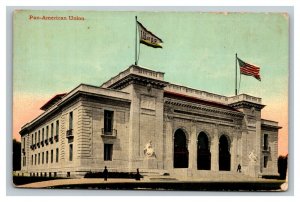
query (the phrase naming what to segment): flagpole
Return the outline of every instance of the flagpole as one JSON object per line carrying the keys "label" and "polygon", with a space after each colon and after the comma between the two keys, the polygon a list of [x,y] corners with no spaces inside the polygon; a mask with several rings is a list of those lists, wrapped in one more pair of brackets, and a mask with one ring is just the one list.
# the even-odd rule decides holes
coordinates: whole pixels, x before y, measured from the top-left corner
{"label": "flagpole", "polygon": [[235,71],[236,69],[235,76],[235,95],[237,95],[237,52],[235,55]]}
{"label": "flagpole", "polygon": [[135,65],[137,65],[137,16],[135,16],[136,23],[135,34]]}

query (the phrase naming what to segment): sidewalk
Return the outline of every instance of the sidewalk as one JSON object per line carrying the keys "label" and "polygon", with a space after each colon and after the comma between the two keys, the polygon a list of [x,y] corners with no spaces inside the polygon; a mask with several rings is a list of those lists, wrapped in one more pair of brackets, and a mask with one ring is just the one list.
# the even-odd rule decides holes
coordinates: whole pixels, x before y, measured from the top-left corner
{"label": "sidewalk", "polygon": [[101,185],[110,184],[115,184],[120,183],[129,185],[130,184],[161,183],[168,183],[170,184],[177,183],[222,183],[226,182],[233,183],[261,183],[265,182],[266,183],[279,182],[275,180],[256,178],[247,178],[241,177],[240,179],[236,178],[229,177],[227,176],[223,178],[216,178],[212,179],[204,178],[191,178],[179,179],[164,177],[152,177],[148,176],[150,177],[142,178],[139,182],[134,179],[112,178],[110,178],[106,181],[103,180],[103,178],[91,178],[69,179],[62,179],[45,181],[32,183],[16,186],[16,188],[43,188],[60,186],[65,185],[75,185],[82,184],[80,185],[88,184],[86,185],[93,184],[97,184]]}
{"label": "sidewalk", "polygon": [[103,179],[91,178],[81,178],[79,179],[65,179],[53,180],[38,182],[22,185],[16,186],[16,188],[42,188],[53,187],[61,185],[66,185],[85,184],[105,184],[122,182],[123,183],[130,183],[135,182],[133,183],[139,182],[134,179],[126,179],[112,178],[107,180],[109,181],[104,181]]}

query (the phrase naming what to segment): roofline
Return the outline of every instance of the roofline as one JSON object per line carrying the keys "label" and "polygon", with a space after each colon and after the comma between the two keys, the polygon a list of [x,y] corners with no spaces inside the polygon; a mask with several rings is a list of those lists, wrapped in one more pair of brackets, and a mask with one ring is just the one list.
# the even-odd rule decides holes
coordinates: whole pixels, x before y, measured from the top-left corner
{"label": "roofline", "polygon": [[[129,93],[113,89],[103,88],[87,84],[82,84],[82,83],[80,84],[69,92],[60,100],[41,114],[39,115],[31,121],[23,125],[19,133],[22,135],[21,133],[27,129],[33,124],[44,117],[51,113],[55,110],[59,108],[65,103],[79,94],[84,92],[89,93],[88,91],[80,90],[81,87],[91,87],[99,90],[112,91],[124,94],[129,95]],[[124,101],[131,102],[131,100],[122,98],[117,98],[120,100]],[[113,99],[118,97],[111,97]],[[93,94],[92,92],[91,94]],[[105,96],[104,94],[103,96]]]}
{"label": "roofline", "polygon": [[270,122],[279,123],[279,122],[267,119],[261,118],[261,120],[270,121]]}
{"label": "roofline", "polygon": [[[156,71],[152,70],[152,69],[136,65],[133,64],[129,66],[129,67],[124,70],[120,72],[115,76],[111,77],[111,78],[101,84],[100,87],[102,87],[106,85],[108,85],[105,88],[113,85],[113,83],[109,85],[107,84],[110,82],[115,79],[119,77],[123,74],[125,74],[125,72],[129,71],[128,75],[123,76],[125,77],[131,74],[138,75],[138,74],[130,72],[130,69],[135,67],[138,68],[146,70],[150,72],[154,72],[160,74],[162,74],[164,76],[165,73],[164,72]],[[115,84],[117,82],[116,80]]]}
{"label": "roofline", "polygon": [[55,95],[50,99],[42,106],[39,108],[42,110],[44,110],[45,106],[46,106],[53,100],[58,97],[62,97],[66,95],[68,93],[60,93],[62,94],[57,94]]}
{"label": "roofline", "polygon": [[[205,102],[202,104],[208,103],[207,105],[218,108],[220,108],[236,112],[241,113],[240,111],[230,106],[220,102],[211,101],[187,95],[173,92],[169,91],[164,91],[164,93],[170,94],[176,96],[185,98],[190,99],[192,100],[187,100],[192,102],[195,101]],[[208,105],[211,104],[213,105]]]}

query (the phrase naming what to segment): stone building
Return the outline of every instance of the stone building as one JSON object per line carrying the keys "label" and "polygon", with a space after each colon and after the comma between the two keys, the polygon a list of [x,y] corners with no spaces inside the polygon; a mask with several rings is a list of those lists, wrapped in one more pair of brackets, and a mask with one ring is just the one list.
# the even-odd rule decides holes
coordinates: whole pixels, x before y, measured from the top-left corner
{"label": "stone building", "polygon": [[68,93],[56,95],[40,108],[45,111],[39,116],[22,127],[20,132],[22,145],[22,172],[32,176],[58,176],[81,177],[88,171],[101,172],[106,165],[110,171],[121,172],[133,172],[138,168],[143,172],[160,172],[179,177],[216,176],[236,173],[239,164],[242,174],[255,177],[266,175],[277,175],[278,135],[279,126],[277,122],[261,119],[261,111],[264,107],[260,98],[244,94],[230,97],[215,94],[170,83],[164,80],[164,73],[155,71],[132,65],[127,69],[99,86],[81,84]]}

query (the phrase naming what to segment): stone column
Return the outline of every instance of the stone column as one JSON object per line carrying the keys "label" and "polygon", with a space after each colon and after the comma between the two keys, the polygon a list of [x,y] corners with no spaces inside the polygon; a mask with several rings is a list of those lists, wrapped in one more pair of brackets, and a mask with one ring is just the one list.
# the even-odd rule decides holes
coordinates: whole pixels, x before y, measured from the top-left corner
{"label": "stone column", "polygon": [[236,151],[237,151],[236,155],[237,159],[236,158],[236,163],[242,165],[242,141],[241,136],[239,133],[237,136],[237,147]]}
{"label": "stone column", "polygon": [[165,156],[166,154],[165,166],[163,166],[167,169],[172,169],[173,167],[173,155],[174,151],[173,150],[174,142],[174,138],[172,126],[172,118],[170,117],[168,117],[166,123],[165,135],[166,141],[166,147]]}
{"label": "stone column", "polygon": [[256,151],[255,153],[257,157],[256,165],[255,168],[256,176],[258,176],[260,172],[261,174],[262,172],[263,166],[263,162],[261,149],[262,148],[261,141],[262,136],[261,129],[261,116],[259,112],[257,116],[256,127],[256,148],[255,146]]}
{"label": "stone column", "polygon": [[219,169],[219,143],[218,130],[216,125],[214,129],[213,131],[214,131],[212,135],[212,139],[211,146],[210,151],[211,149],[211,170],[214,171],[218,171]]}
{"label": "stone column", "polygon": [[237,141],[238,143],[236,135],[234,132],[231,145],[231,171],[235,171],[237,168]]}
{"label": "stone column", "polygon": [[196,125],[195,122],[192,126],[191,132],[189,140],[189,169],[196,170],[197,168],[197,133],[196,135],[197,131]]}

